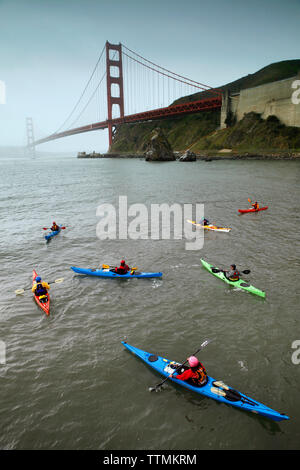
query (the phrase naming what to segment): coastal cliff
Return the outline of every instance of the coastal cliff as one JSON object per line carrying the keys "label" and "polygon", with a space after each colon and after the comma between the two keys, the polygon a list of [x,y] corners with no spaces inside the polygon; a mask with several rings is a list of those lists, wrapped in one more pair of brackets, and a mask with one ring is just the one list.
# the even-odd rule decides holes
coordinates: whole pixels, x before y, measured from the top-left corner
{"label": "coastal cliff", "polygon": [[[244,115],[238,122],[232,114],[231,119],[229,111],[225,120],[227,128],[220,129],[221,111],[217,110],[182,116],[170,119],[151,121],[133,124],[125,124],[117,126],[112,146],[108,152],[115,154],[145,154],[147,144],[155,128],[160,128],[166,137],[175,152],[184,153],[188,148],[196,153],[218,151],[228,147],[231,152],[240,152],[263,153],[300,151],[300,127],[286,126],[275,116],[271,115],[263,120],[261,113],[252,112]],[[243,90],[262,86],[272,82],[279,81],[296,76],[300,69],[300,60],[289,60],[272,64],[253,74],[248,75],[218,88],[222,91],[232,94],[239,93]],[[205,91],[177,99],[172,105],[206,98],[211,95]]]}

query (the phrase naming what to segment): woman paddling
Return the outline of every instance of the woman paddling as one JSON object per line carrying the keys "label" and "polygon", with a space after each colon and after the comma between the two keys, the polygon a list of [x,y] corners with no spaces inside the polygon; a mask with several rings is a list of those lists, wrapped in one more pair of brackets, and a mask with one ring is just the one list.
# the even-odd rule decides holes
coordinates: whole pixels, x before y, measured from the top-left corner
{"label": "woman paddling", "polygon": [[230,270],[224,270],[223,272],[226,278],[231,281],[238,281],[240,277],[240,273],[237,269],[235,264],[231,264],[233,265],[230,265]]}
{"label": "woman paddling", "polygon": [[208,379],[205,367],[203,365],[195,356],[188,357],[188,361],[190,368],[186,370],[182,373],[175,376],[172,373],[171,377],[180,380],[186,381],[192,385],[200,387],[205,385]]}

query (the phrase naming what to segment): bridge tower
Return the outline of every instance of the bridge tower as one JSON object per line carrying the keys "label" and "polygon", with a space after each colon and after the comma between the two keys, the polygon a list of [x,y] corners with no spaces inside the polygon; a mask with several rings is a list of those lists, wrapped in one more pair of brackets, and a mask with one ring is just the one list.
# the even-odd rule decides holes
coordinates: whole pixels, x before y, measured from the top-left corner
{"label": "bridge tower", "polygon": [[[122,56],[122,44],[116,45],[112,44],[107,41],[106,44],[106,59],[107,81],[107,95],[108,117],[109,145],[110,147],[112,144],[114,129],[112,122],[112,117],[113,105],[119,105],[120,117],[124,117],[124,104],[123,81]],[[113,84],[118,85],[119,89],[118,96],[113,96],[112,89]],[[118,71],[117,76],[112,75],[111,67],[113,67]],[[115,51],[117,57],[111,58],[110,51]]]}
{"label": "bridge tower", "polygon": [[34,142],[34,136],[33,121],[32,117],[27,117],[26,119],[26,123],[27,143],[27,152],[29,156],[34,157],[36,156],[36,154]]}

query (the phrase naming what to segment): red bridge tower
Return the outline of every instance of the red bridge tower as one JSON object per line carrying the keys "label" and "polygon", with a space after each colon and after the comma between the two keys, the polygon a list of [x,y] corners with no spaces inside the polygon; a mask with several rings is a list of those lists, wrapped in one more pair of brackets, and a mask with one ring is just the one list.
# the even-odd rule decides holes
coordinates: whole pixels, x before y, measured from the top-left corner
{"label": "red bridge tower", "polygon": [[[117,45],[111,44],[107,41],[106,44],[106,59],[107,81],[107,95],[108,117],[109,145],[110,147],[112,144],[113,136],[114,128],[113,130],[112,117],[113,105],[115,104],[119,106],[120,116],[118,117],[124,117],[124,105],[123,82],[122,55],[122,44]],[[112,85],[114,84],[118,85],[119,89],[118,96],[113,96],[112,91]],[[115,67],[115,70],[118,70],[118,75],[113,77],[111,67]],[[115,55],[112,59],[110,56],[110,51],[115,51]]]}

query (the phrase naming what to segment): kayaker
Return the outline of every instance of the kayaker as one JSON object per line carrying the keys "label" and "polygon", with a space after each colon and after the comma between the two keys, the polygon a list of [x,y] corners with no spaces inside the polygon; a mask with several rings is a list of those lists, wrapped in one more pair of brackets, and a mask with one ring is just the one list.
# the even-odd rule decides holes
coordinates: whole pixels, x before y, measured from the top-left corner
{"label": "kayaker", "polygon": [[253,210],[257,210],[259,207],[259,205],[257,201],[253,204],[252,203],[252,207],[255,209]]}
{"label": "kayaker", "polygon": [[125,263],[125,260],[122,260],[118,269],[117,267],[115,270],[116,273],[121,275],[125,274],[130,270],[129,266]]}
{"label": "kayaker", "polygon": [[206,370],[202,363],[194,356],[188,357],[188,361],[190,368],[185,371],[181,374],[175,376],[171,375],[171,377],[180,380],[186,381],[192,385],[200,387],[205,385],[208,379]]}
{"label": "kayaker", "polygon": [[49,284],[43,280],[43,283],[41,277],[37,276],[35,280],[35,283],[32,288],[32,292],[38,297],[39,297],[41,301],[43,298],[47,298],[46,297],[50,288]]}
{"label": "kayaker", "polygon": [[51,231],[56,232],[54,231],[59,231],[59,227],[56,223],[55,221],[54,221],[51,228]]}
{"label": "kayaker", "polygon": [[223,270],[224,274],[228,280],[233,281],[238,281],[239,279],[240,274],[238,270],[237,269],[235,264],[231,264],[233,265],[230,265],[230,270]]}
{"label": "kayaker", "polygon": [[207,226],[210,225],[210,221],[209,223],[208,219],[204,218],[202,218],[200,222],[200,224],[205,225],[203,226]]}

